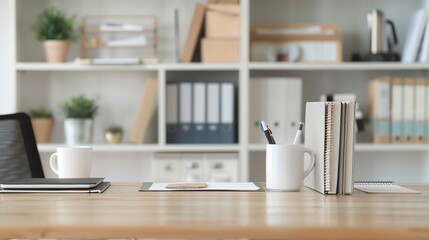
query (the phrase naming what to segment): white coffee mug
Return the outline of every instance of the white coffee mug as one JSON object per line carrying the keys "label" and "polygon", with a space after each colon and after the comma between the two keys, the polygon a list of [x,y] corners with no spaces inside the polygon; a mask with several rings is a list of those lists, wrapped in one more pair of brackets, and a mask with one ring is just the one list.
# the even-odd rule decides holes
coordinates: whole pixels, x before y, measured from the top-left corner
{"label": "white coffee mug", "polygon": [[[268,190],[289,191],[301,191],[303,179],[310,173],[314,166],[315,162],[315,155],[313,151],[300,145],[288,144],[268,144],[266,150],[266,186]],[[308,153],[310,157],[310,162],[306,170],[303,171],[304,165],[304,153]]]}
{"label": "white coffee mug", "polygon": [[53,171],[57,174],[59,178],[90,178],[92,155],[92,147],[58,147],[56,153],[53,153],[50,157],[50,165]]}

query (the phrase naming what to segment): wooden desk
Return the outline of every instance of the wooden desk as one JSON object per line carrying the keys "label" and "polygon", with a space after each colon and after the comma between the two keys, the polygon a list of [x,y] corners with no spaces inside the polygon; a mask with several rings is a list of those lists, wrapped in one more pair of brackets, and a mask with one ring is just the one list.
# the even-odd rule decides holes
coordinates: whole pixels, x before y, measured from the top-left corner
{"label": "wooden desk", "polygon": [[373,195],[358,193],[352,196],[325,196],[307,189],[299,193],[283,193],[279,192],[259,193],[205,192],[148,193],[137,192],[140,184],[114,184],[103,194],[72,194],[68,195],[52,194],[0,194],[0,238],[93,238],[116,237],[169,238],[208,237],[218,238],[317,239],[429,239],[429,185],[412,186],[414,189],[422,191],[424,195]]}

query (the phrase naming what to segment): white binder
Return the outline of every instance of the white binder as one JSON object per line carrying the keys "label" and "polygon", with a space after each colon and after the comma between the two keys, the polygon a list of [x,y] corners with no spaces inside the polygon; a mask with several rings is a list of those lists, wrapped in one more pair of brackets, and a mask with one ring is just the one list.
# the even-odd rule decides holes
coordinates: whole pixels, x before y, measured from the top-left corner
{"label": "white binder", "polygon": [[261,78],[254,78],[250,80],[249,89],[249,139],[251,143],[265,143],[266,141],[265,135],[261,133],[259,126],[259,122],[267,120],[265,112],[265,108],[267,99],[264,88],[266,84],[265,79]]}
{"label": "white binder", "polygon": [[219,83],[208,83],[207,86],[207,125],[208,123],[207,136],[208,138],[213,139],[217,138],[218,133],[220,126],[220,87]]}
{"label": "white binder", "polygon": [[405,78],[403,84],[403,113],[402,130],[403,128],[402,142],[407,143],[412,143],[414,139],[415,125],[414,115],[415,109],[415,79],[413,78]]}
{"label": "white binder", "polygon": [[426,114],[425,131],[425,142],[428,143],[429,141],[429,84],[427,81],[426,84],[427,84],[425,88],[426,90],[426,109],[425,116]]}
{"label": "white binder", "polygon": [[264,120],[272,131],[275,139],[277,143],[291,143],[295,136],[299,122],[301,121],[302,97],[302,80],[299,78],[283,78],[277,77],[275,78],[270,78],[252,79],[250,88],[251,94],[250,127],[250,140],[256,142],[265,142],[266,140],[260,130],[259,125],[254,123]]}
{"label": "white binder", "polygon": [[391,142],[394,143],[398,143],[402,142],[402,138],[403,132],[402,128],[403,112],[403,88],[402,84],[403,82],[401,78],[396,77],[392,79],[392,103],[391,105],[392,109],[391,113],[392,118],[391,129]]}
{"label": "white binder", "polygon": [[236,133],[236,122],[234,114],[235,114],[235,109],[234,84],[229,82],[227,83],[221,83],[221,123],[220,134],[218,139],[220,143],[235,143],[236,141],[235,137]]}
{"label": "white binder", "polygon": [[234,107],[233,109],[234,103],[234,91],[233,84],[231,83],[222,83],[221,86],[221,90],[222,94],[221,99],[221,123],[224,124],[232,124],[234,120]]}
{"label": "white binder", "polygon": [[195,133],[204,131],[205,129],[206,117],[206,84],[204,83],[193,83],[193,118],[192,129]]}
{"label": "white binder", "polygon": [[414,13],[407,33],[406,38],[404,45],[403,52],[401,60],[403,62],[416,62],[417,60],[418,53],[422,40],[426,26],[428,16],[427,15],[426,9],[419,9]]}
{"label": "white binder", "polygon": [[427,82],[425,78],[418,78],[416,79],[415,90],[415,124],[414,141],[412,142],[421,143],[425,143],[426,141],[425,130],[426,132],[427,110],[427,103],[426,86]]}
{"label": "white binder", "polygon": [[[418,54],[419,58],[419,62],[424,63],[428,63],[429,61],[429,24],[426,23],[426,24],[422,40],[421,44],[420,53]],[[426,11],[426,15],[428,15],[428,10],[424,10]]]}
{"label": "white binder", "polygon": [[192,84],[188,82],[182,82],[179,84],[180,92],[180,100],[179,107],[180,105],[179,114],[179,120],[178,141],[180,143],[189,143],[192,139],[191,133],[192,111]]}

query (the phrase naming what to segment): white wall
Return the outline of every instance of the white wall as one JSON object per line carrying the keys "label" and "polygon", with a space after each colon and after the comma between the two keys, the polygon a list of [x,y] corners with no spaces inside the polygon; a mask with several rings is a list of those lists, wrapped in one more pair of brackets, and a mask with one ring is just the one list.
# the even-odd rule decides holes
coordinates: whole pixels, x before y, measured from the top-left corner
{"label": "white wall", "polygon": [[15,51],[15,1],[11,0],[2,0],[0,3],[0,114],[13,113],[17,108],[16,86],[15,77],[16,72],[14,68],[16,56]]}

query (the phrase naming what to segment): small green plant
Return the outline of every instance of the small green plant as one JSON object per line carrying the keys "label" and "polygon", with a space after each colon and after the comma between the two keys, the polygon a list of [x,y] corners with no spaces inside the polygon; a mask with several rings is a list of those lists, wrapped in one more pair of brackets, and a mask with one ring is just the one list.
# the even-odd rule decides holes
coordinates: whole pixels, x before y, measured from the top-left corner
{"label": "small green plant", "polygon": [[86,98],[83,94],[79,96],[73,97],[69,100],[62,104],[61,107],[62,110],[66,116],[66,118],[93,118],[98,110],[98,106],[96,106],[95,100]]}
{"label": "small green plant", "polygon": [[35,27],[36,35],[37,39],[41,41],[48,40],[75,40],[76,36],[74,28],[76,18],[75,16],[69,17],[66,16],[66,13],[54,8],[48,8],[40,14],[37,20]]}
{"label": "small green plant", "polygon": [[42,106],[42,107],[38,108],[40,109],[31,110],[30,113],[31,118],[53,118],[53,116],[52,112],[47,110],[46,108]]}
{"label": "small green plant", "polygon": [[108,128],[107,127],[106,132],[119,133],[123,132],[122,128],[118,126],[113,126]]}

